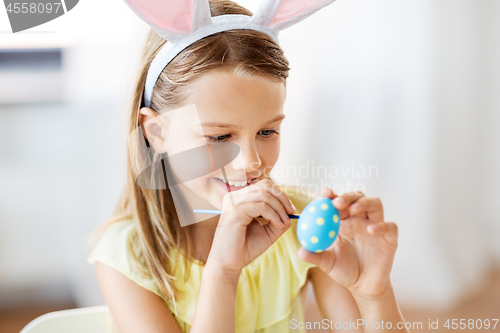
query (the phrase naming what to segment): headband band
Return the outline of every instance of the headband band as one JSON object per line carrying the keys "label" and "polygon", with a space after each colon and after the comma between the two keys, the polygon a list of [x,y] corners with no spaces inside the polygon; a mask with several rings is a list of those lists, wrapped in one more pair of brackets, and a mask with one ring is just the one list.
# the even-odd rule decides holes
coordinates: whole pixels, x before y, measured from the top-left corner
{"label": "headband band", "polygon": [[279,45],[278,34],[273,30],[267,27],[253,23],[250,16],[237,14],[228,14],[212,17],[213,24],[207,26],[196,31],[192,34],[176,43],[169,42],[165,43],[161,50],[157,53],[150,66],[147,75],[144,92],[144,107],[150,107],[154,87],[160,75],[165,67],[183,50],[195,42],[205,37],[219,32],[236,29],[249,29],[259,31],[267,34]]}
{"label": "headband band", "polygon": [[209,0],[124,0],[131,9],[167,42],[155,56],[148,70],[143,96],[144,106],[150,107],[153,90],[161,73],[174,57],[187,47],[200,39],[219,32],[237,29],[247,29],[259,31],[267,34],[279,45],[278,32],[302,20],[336,0],[263,0],[261,4],[253,16],[237,14],[228,14],[211,17],[209,6]]}

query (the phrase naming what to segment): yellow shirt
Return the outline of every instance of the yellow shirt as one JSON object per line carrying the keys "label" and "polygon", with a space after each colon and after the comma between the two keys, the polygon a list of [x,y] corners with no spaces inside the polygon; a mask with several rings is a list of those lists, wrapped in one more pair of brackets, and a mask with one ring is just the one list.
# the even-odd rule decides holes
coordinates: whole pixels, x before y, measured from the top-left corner
{"label": "yellow shirt", "polygon": [[[238,283],[235,301],[235,319],[236,333],[272,333],[305,332],[305,330],[292,329],[291,321],[298,323],[304,322],[303,311],[299,292],[306,282],[308,269],[316,266],[298,259],[297,251],[301,246],[296,235],[296,228],[297,220],[292,220],[292,226],[273,244],[266,251],[243,268]],[[120,272],[144,288],[153,292],[165,300],[183,333],[189,332],[192,324],[200,288],[204,264],[197,260],[189,266],[190,272],[189,280],[185,282],[183,276],[182,265],[174,268],[175,276],[179,277],[176,281],[176,286],[184,292],[184,296],[176,304],[176,310],[171,300],[165,298],[160,292],[152,277],[144,274],[134,268],[131,251],[139,245],[132,243],[132,236],[135,232],[133,220],[124,220],[113,223],[105,232],[88,258],[89,263],[100,262]],[[297,215],[314,198],[296,188],[288,187],[280,187],[289,197],[296,208]],[[181,252],[176,250],[174,257],[176,261],[183,258]]]}

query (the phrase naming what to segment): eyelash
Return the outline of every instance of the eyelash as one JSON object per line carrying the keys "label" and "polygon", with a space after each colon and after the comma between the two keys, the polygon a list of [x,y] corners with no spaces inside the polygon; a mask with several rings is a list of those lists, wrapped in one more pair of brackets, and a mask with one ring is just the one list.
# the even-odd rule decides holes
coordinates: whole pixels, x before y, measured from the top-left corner
{"label": "eyelash", "polygon": [[[223,142],[228,138],[232,136],[229,134],[225,135],[211,136],[206,136],[207,139],[211,142]],[[273,133],[279,135],[279,134],[276,130],[272,129],[267,129],[269,130],[263,130],[258,132],[270,132],[270,134],[266,136],[263,137],[266,138],[270,138]],[[223,139],[219,139],[222,137],[224,137]]]}

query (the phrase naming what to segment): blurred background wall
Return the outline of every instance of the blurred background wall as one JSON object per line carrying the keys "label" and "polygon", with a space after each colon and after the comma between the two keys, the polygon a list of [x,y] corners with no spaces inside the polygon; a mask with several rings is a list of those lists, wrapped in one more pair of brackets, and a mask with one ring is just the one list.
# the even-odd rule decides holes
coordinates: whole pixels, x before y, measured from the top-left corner
{"label": "blurred background wall", "polygon": [[[380,197],[384,204],[386,220],[398,223],[400,236],[392,278],[400,304],[442,310],[477,292],[484,283],[488,271],[500,262],[500,213],[499,209],[500,157],[500,2],[496,0],[339,0],[303,22],[280,32],[280,40],[291,67],[285,111],[287,115],[282,131],[282,152],[276,170],[320,167],[340,170],[336,177],[275,172],[278,182],[302,185],[329,185],[340,193],[358,185],[367,195]],[[4,55],[13,50],[60,49],[60,100],[35,103],[28,99],[14,102],[0,92],[0,151],[0,308],[73,300],[78,307],[103,304],[92,266],[86,262],[83,247],[85,235],[110,215],[120,191],[125,168],[124,113],[141,44],[148,29],[121,0],[85,0],[63,17],[23,33],[11,35],[6,13],[0,10],[0,48]],[[25,83],[4,78],[33,74],[35,70],[10,68],[4,58],[4,67],[0,61],[0,84],[14,85],[22,94]],[[260,1],[236,1],[254,12]],[[357,171],[370,167],[377,172],[362,176]]]}
{"label": "blurred background wall", "polygon": [[[5,32],[9,29],[6,12],[1,11],[0,48],[32,51],[42,49],[61,50],[62,99],[58,102],[32,103],[22,103],[0,105],[0,306],[11,306],[15,304],[55,302],[74,298],[79,306],[103,303],[94,275],[93,267],[86,262],[83,250],[84,238],[94,227],[109,217],[119,194],[125,169],[125,138],[120,129],[133,77],[141,43],[148,28],[139,22],[123,1],[81,1],[74,10],[56,20],[39,27],[13,35]],[[32,74],[49,72],[41,68],[36,70],[26,69],[28,81]],[[24,91],[27,82],[17,82],[17,90]],[[5,70],[0,77],[13,76],[13,70]],[[14,75],[24,75],[23,70],[18,70]],[[43,81],[35,90],[44,89]]]}

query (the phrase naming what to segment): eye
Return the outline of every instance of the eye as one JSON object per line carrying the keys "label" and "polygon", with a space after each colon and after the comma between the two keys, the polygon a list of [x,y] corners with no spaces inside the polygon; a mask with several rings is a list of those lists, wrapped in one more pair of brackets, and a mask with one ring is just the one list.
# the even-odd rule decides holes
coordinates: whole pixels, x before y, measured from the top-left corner
{"label": "eye", "polygon": [[231,135],[228,134],[228,135],[209,136],[206,136],[206,139],[211,142],[223,142],[227,140]]}
{"label": "eye", "polygon": [[276,130],[272,129],[266,129],[268,130],[263,130],[259,132],[261,136],[266,137],[264,138],[268,138],[274,136],[274,134],[279,134]]}

